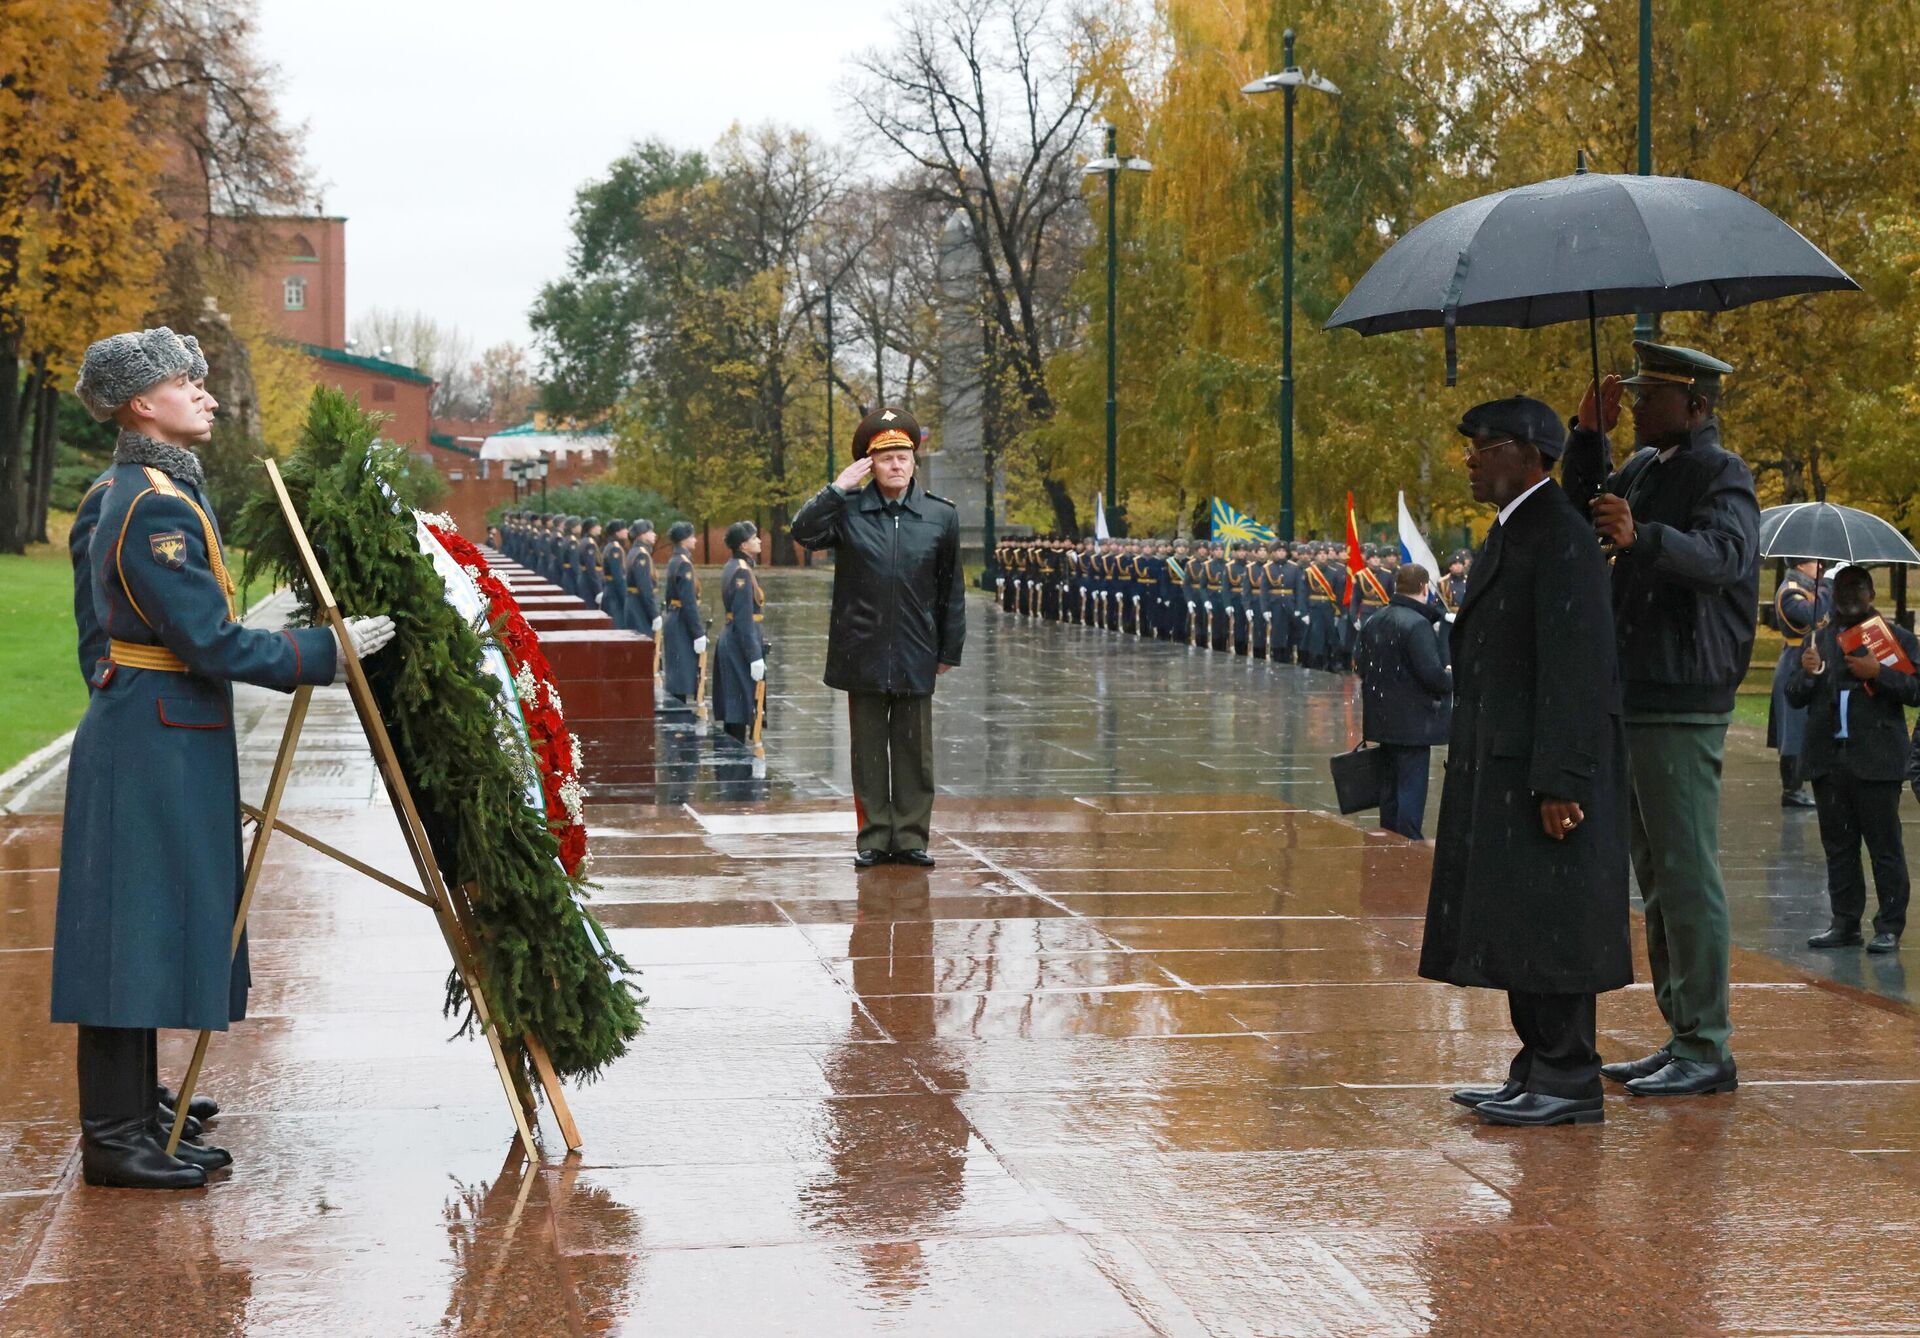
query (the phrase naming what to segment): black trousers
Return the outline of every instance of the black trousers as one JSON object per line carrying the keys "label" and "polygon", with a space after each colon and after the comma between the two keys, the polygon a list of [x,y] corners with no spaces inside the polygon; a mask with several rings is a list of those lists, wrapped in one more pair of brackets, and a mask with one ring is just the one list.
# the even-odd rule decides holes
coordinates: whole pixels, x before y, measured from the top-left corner
{"label": "black trousers", "polygon": [[1857,928],[1864,912],[1866,892],[1859,847],[1864,842],[1872,866],[1879,911],[1873,922],[1874,931],[1900,935],[1904,930],[1910,886],[1899,814],[1901,784],[1896,781],[1863,781],[1839,770],[1812,781],[1821,838],[1827,862],[1828,886],[1834,923]]}
{"label": "black trousers", "polygon": [[1596,996],[1592,994],[1550,994],[1509,990],[1508,995],[1510,1017],[1522,1047],[1510,1064],[1510,1079],[1524,1084],[1528,1092],[1570,1099],[1601,1097],[1600,1059],[1596,1042]]}
{"label": "black trousers", "polygon": [[151,1029],[78,1026],[76,1061],[79,1111],[83,1121],[113,1122],[139,1119],[154,1111],[157,1080],[156,1033]]}
{"label": "black trousers", "polygon": [[1380,746],[1382,770],[1380,806],[1381,827],[1413,840],[1423,839],[1422,825],[1428,788],[1430,748],[1425,746],[1384,745]]}

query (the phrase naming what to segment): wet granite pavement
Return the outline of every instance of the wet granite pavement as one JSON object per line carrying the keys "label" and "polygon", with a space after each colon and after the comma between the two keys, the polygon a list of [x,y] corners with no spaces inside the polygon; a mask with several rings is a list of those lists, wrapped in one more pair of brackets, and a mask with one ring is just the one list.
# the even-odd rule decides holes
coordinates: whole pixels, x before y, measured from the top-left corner
{"label": "wet granite pavement", "polygon": [[[1604,1127],[1539,1131],[1485,1129],[1443,1099],[1447,1086],[1498,1075],[1512,1046],[1500,997],[1419,982],[1414,973],[1429,853],[1328,816],[1324,755],[1348,742],[1356,708],[1343,679],[1018,622],[975,602],[967,666],[942,682],[935,870],[851,870],[843,705],[818,684],[828,588],[818,574],[768,576],[773,669],[764,776],[740,747],[664,715],[651,745],[591,753],[598,910],[650,996],[648,1032],[609,1074],[570,1093],[587,1146],[570,1158],[548,1119],[540,1167],[520,1165],[486,1052],[439,1017],[443,952],[424,910],[288,841],[276,841],[254,919],[255,1016],[213,1044],[206,1081],[237,1169],[201,1193],[149,1195],[81,1186],[72,1135],[72,1034],[43,1024],[58,852],[57,776],[0,820],[0,993],[20,1021],[0,1041],[0,1333],[853,1334],[1055,1335],[1920,1333],[1920,1029],[1896,963],[1811,962],[1787,948],[1819,921],[1818,842],[1810,816],[1780,814],[1769,756],[1747,738],[1730,750],[1726,853],[1741,944],[1734,963],[1739,1093],[1672,1105],[1610,1100]],[[395,873],[405,854],[341,694],[319,694],[287,817]],[[1661,1039],[1645,985],[1602,999],[1603,1051],[1617,1058]],[[278,737],[278,696],[242,695],[243,767],[254,795]],[[162,1064],[177,1077],[192,1038],[166,1035]]]}

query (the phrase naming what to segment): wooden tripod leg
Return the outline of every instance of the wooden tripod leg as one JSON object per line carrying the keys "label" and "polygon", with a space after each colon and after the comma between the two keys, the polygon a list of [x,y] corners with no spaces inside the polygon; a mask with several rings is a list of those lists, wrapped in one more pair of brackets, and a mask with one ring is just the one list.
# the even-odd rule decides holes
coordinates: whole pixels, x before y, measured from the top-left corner
{"label": "wooden tripod leg", "polygon": [[[485,988],[486,973],[479,954],[479,938],[471,900],[472,884],[448,886],[461,947],[471,977]],[[534,1095],[526,1079],[525,1065],[520,1054],[510,1052],[509,1057],[515,1092],[529,1123],[537,1127],[538,1111]],[[524,1041],[520,1039],[510,1040],[503,1035],[502,1046],[524,1051]]]}
{"label": "wooden tripod leg", "polygon": [[763,738],[763,731],[765,711],[766,686],[764,678],[756,682],[756,692],[755,713],[751,738],[753,752],[755,757],[765,757],[765,749]]}
{"label": "wooden tripod leg", "polygon": [[702,651],[698,656],[696,668],[696,688],[694,712],[696,720],[705,721],[708,717],[706,701],[706,678],[708,658],[708,652]]}
{"label": "wooden tripod leg", "polygon": [[[290,774],[291,765],[309,707],[313,688],[303,684],[294,692],[282,738],[270,776],[258,830],[250,848],[230,943],[230,961],[238,950],[264,863],[268,843],[275,829],[278,813]],[[182,1138],[189,1106],[209,1044],[210,1030],[200,1030],[187,1072],[176,1095],[175,1116],[166,1145],[167,1155],[174,1155]]]}

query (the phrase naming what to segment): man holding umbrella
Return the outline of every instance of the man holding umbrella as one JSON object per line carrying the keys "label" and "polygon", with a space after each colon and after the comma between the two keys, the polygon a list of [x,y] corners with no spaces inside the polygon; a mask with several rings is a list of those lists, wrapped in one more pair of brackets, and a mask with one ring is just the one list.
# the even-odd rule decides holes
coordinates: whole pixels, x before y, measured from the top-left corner
{"label": "man holding umbrella", "polygon": [[[1630,771],[1630,844],[1633,868],[1644,900],[1647,942],[1656,997],[1671,1032],[1668,1042],[1645,1059],[1607,1065],[1602,1073],[1641,1097],[1729,1092],[1737,1085],[1729,1011],[1730,925],[1718,854],[1718,825],[1724,743],[1738,685],[1747,671],[1755,640],[1759,553],[1759,513],[1752,476],[1745,462],[1721,445],[1716,409],[1728,364],[1696,350],[1635,341],[1639,372],[1623,383],[1616,375],[1588,390],[1575,420],[1563,467],[1566,492],[1586,514],[1612,557],[1612,594]],[[1622,387],[1633,389],[1636,450],[1621,469],[1613,471],[1607,431],[1617,420]]]}

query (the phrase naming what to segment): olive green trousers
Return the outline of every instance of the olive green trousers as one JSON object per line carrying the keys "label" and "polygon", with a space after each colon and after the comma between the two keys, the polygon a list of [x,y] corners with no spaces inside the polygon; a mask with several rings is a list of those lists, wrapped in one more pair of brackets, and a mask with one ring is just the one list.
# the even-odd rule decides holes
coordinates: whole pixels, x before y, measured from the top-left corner
{"label": "olive green trousers", "polygon": [[858,849],[895,853],[928,848],[935,786],[931,695],[910,696],[850,691],[851,769],[859,824]]}
{"label": "olive green trousers", "polygon": [[1631,782],[1630,857],[1644,904],[1647,948],[1657,1002],[1672,1032],[1668,1047],[1673,1056],[1710,1063],[1727,1057],[1730,1034],[1730,920],[1718,854],[1718,828],[1727,715],[1647,716],[1630,716],[1625,720]]}

